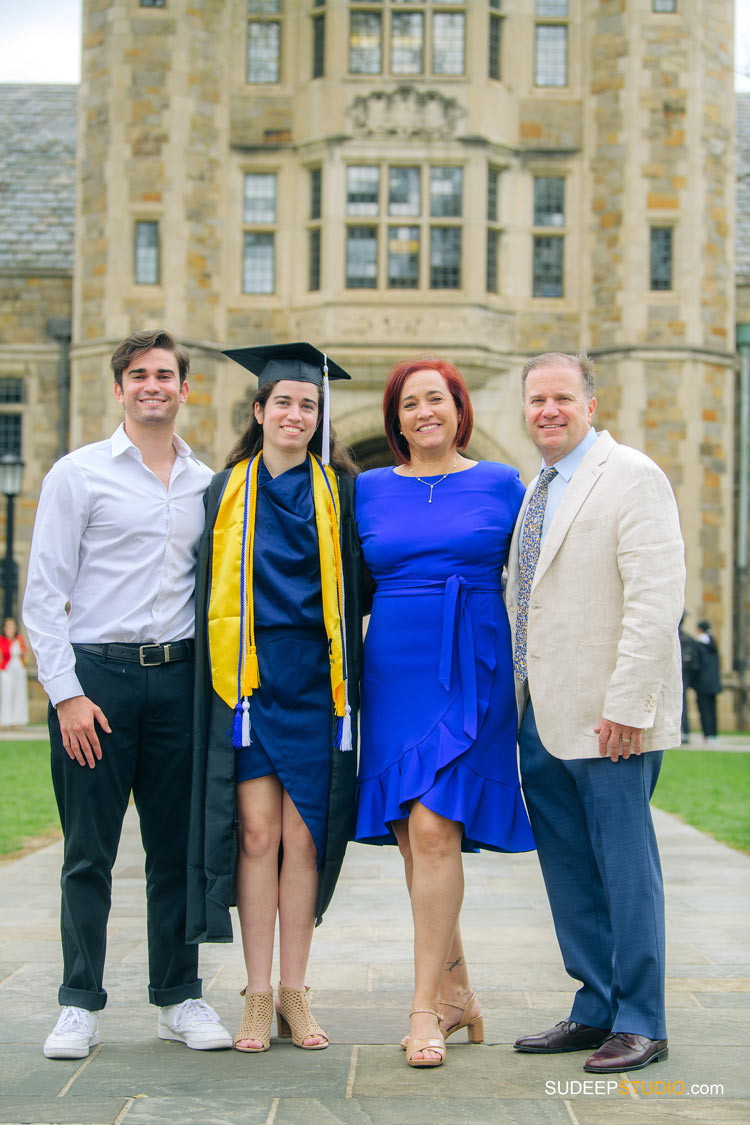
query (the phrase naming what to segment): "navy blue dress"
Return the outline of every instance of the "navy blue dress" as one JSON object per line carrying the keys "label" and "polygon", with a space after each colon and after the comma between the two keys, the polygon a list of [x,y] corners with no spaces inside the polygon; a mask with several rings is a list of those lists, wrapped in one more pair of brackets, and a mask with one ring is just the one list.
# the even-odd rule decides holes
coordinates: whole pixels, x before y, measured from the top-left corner
{"label": "navy blue dress", "polygon": [[527,851],[535,847],[520,788],[516,752],[517,723],[509,625],[501,589],[501,575],[525,489],[516,470],[500,463],[484,462],[444,478],[426,477],[435,487],[429,504],[430,488],[419,479],[398,475],[390,468],[376,469],[357,477],[355,510],[364,559],[377,587],[365,643],[360,722],[360,754],[356,839],[372,843],[396,843],[389,824],[408,815],[411,801],[418,800],[441,816],[464,824],[463,850]]}
{"label": "navy blue dress", "polygon": [[276,774],[312,834],[320,860],[324,852],[327,821],[331,747],[331,692],[328,650],[323,614],[318,540],[309,464],[304,463],[273,478],[260,458],[253,561],[254,581],[255,632],[260,672],[260,687],[254,691],[250,701],[251,745],[236,752],[236,782]]}

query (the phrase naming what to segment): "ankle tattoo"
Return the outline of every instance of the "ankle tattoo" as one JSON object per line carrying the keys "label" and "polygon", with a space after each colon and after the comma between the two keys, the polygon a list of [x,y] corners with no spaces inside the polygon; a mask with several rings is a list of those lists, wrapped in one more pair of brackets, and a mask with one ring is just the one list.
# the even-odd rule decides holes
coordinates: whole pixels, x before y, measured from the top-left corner
{"label": "ankle tattoo", "polygon": [[460,957],[455,960],[446,962],[445,971],[448,972],[452,972],[454,968],[463,966],[465,965],[465,961],[464,957]]}

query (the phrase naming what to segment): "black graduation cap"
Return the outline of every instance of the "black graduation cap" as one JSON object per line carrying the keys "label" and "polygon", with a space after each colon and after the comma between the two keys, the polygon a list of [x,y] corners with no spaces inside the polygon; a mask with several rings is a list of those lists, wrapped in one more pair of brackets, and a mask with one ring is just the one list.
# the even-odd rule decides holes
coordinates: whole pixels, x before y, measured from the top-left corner
{"label": "black graduation cap", "polygon": [[329,381],[341,379],[350,380],[351,376],[341,367],[308,342],[295,342],[251,348],[232,349],[222,352],[258,377],[259,386],[281,380],[289,380],[312,383],[323,388],[324,395],[322,433],[321,438],[323,463],[328,465],[330,452],[330,410]]}
{"label": "black graduation cap", "polygon": [[259,385],[280,380],[289,380],[313,383],[318,386],[324,386],[324,366],[327,367],[327,375],[330,380],[351,379],[350,375],[322,352],[306,341],[274,345],[225,350],[224,354],[257,376]]}

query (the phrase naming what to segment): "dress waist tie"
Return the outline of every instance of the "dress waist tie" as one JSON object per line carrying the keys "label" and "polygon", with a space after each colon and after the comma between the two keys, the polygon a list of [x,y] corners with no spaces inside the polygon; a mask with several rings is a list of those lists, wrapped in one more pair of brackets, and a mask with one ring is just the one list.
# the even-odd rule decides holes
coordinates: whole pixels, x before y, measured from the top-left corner
{"label": "dress waist tie", "polygon": [[478,726],[477,657],[472,617],[467,607],[467,596],[474,591],[501,591],[500,583],[475,585],[458,575],[452,575],[444,583],[434,582],[415,583],[407,588],[395,580],[377,582],[376,596],[414,596],[443,593],[443,618],[438,678],[441,685],[446,691],[450,691],[454,670],[457,672],[463,699],[463,730],[472,739],[476,739]]}

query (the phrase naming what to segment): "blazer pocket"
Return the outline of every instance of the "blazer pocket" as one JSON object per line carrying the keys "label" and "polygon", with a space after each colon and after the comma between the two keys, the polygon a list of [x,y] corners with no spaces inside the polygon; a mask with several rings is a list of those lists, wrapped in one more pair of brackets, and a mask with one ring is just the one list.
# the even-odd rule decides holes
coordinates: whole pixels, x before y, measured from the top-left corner
{"label": "blazer pocket", "polygon": [[576,683],[575,688],[578,707],[578,719],[582,732],[593,737],[594,728],[599,722],[608,684],[615,666],[617,653],[617,641],[577,645],[576,654]]}
{"label": "blazer pocket", "polygon": [[581,535],[591,535],[592,533],[605,532],[611,519],[606,514],[599,517],[580,519],[575,519],[572,523],[568,531],[568,538],[575,537]]}

